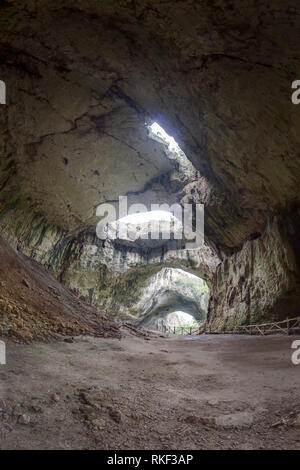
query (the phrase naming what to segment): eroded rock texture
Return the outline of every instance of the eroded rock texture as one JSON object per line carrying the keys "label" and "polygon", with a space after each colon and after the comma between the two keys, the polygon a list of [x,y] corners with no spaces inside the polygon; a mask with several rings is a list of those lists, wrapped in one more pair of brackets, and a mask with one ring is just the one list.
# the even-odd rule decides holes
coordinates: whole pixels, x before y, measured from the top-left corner
{"label": "eroded rock texture", "polygon": [[134,307],[138,320],[138,325],[145,327],[153,327],[156,323],[156,319],[163,318],[167,321],[168,315],[170,313],[182,310],[191,315],[198,321],[203,321],[206,317],[209,295],[209,289],[205,281],[199,278],[176,269],[172,269],[164,268],[153,278],[148,279],[147,284],[140,290],[138,303]]}
{"label": "eroded rock texture", "polygon": [[[207,243],[224,260],[213,281],[213,301],[210,312],[211,318],[233,316],[238,322],[279,315],[278,305],[286,298],[283,316],[290,315],[294,304],[289,263],[276,258],[272,246],[278,254],[285,253],[287,243],[290,256],[298,263],[296,240],[291,234],[298,227],[292,217],[286,235],[269,228],[264,235],[268,221],[299,209],[299,175],[300,111],[291,101],[291,83],[300,76],[298,47],[300,39],[299,6],[295,0],[229,2],[225,0],[150,1],[112,0],[107,2],[71,0],[2,1],[0,8],[0,78],[7,84],[7,105],[0,108],[0,231],[15,247],[54,270],[55,274],[92,302],[101,303],[101,291],[106,292],[108,262],[138,268],[154,264],[148,259],[161,259],[158,253],[136,253],[113,246],[106,250],[93,241],[97,220],[95,207],[104,202],[117,203],[119,195],[128,195],[129,203],[200,202],[205,203],[205,230]],[[196,169],[193,176],[185,174],[169,156],[163,144],[152,139],[147,125],[157,120],[178,142]],[[197,273],[212,275],[208,265],[218,265],[206,259],[206,246]],[[173,265],[181,266],[181,257],[171,255]],[[185,254],[187,267],[191,267],[189,255]],[[249,257],[254,249],[255,259],[249,263]],[[92,259],[87,245],[92,245]],[[274,258],[276,267],[268,266]],[[300,271],[294,267],[295,279]],[[263,256],[263,247],[270,256]]]}
{"label": "eroded rock texture", "polygon": [[175,135],[188,156],[211,182],[220,196],[215,200],[212,195],[207,202],[207,234],[221,246],[234,247],[242,243],[253,231],[253,226],[263,229],[268,213],[300,198],[297,189],[299,170],[297,159],[299,142],[299,112],[290,100],[291,81],[299,69],[298,54],[299,25],[295,2],[260,2],[248,1],[236,6],[225,1],[211,2],[143,2],[120,1],[102,2],[46,1],[7,2],[1,6],[1,75],[8,85],[8,105],[1,114],[1,128],[6,129],[2,152],[6,166],[17,170],[14,181],[21,195],[31,198],[48,219],[63,227],[76,229],[91,220],[95,203],[116,198],[121,193],[142,191],[148,182],[171,169],[159,148],[153,150],[143,124],[147,118],[158,118],[170,133]]}
{"label": "eroded rock texture", "polygon": [[118,277],[117,282],[113,283],[109,283],[109,290],[103,308],[116,318],[132,322],[140,327],[152,328],[156,325],[157,319],[165,319],[169,313],[182,310],[191,315],[198,321],[203,321],[206,317],[209,295],[209,288],[204,280],[196,276],[178,269],[171,268],[155,269],[130,270],[125,275]]}
{"label": "eroded rock texture", "polygon": [[[129,286],[137,303],[136,291],[142,279],[149,279],[164,266],[183,269],[209,281],[220,261],[211,249],[206,245],[197,250],[175,249],[167,249],[163,246],[156,249],[137,249],[123,245],[115,244],[108,240],[104,242],[98,239],[95,233],[85,233],[75,238],[54,226],[46,223],[45,219],[19,206],[15,206],[3,212],[0,219],[1,223],[0,231],[14,248],[44,265],[49,269],[62,281],[83,299],[99,307],[107,309],[109,305],[113,306],[112,313],[116,315],[119,311],[118,306],[123,303],[122,297],[127,296]],[[111,296],[116,301],[110,302]]]}
{"label": "eroded rock texture", "polygon": [[265,322],[277,321],[298,316],[299,312],[300,285],[299,278],[299,266],[300,256],[299,247],[295,250],[299,236],[300,216],[299,212],[292,215],[274,219],[268,226],[264,234],[260,237],[254,240],[246,242],[241,250],[232,256],[225,259],[218,267],[214,277],[210,300],[209,313],[210,326],[214,330],[231,330],[235,325],[254,324]]}

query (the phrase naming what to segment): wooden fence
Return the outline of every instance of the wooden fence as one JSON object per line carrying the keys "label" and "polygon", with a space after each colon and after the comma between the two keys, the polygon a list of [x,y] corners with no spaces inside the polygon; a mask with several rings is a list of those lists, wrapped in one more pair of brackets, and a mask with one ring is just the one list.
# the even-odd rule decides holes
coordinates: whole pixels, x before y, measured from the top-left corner
{"label": "wooden fence", "polygon": [[157,331],[160,331],[164,333],[178,334],[185,335],[189,335],[202,334],[198,332],[201,327],[201,323],[198,328],[194,329],[193,329],[190,327],[181,327],[177,326],[168,327],[164,325],[157,325]]}
{"label": "wooden fence", "polygon": [[192,330],[192,328],[182,327],[167,327],[164,325],[158,325],[156,330],[164,333],[168,333],[186,335],[215,334],[237,334],[260,335],[267,335],[279,333],[288,335],[295,334],[300,334],[300,316],[295,318],[287,318],[286,320],[275,322],[259,324],[236,326],[231,330],[224,329],[220,331],[214,331],[205,321],[201,323],[197,329]]}
{"label": "wooden fence", "polygon": [[218,332],[214,332],[211,327],[207,327],[205,331],[206,334],[234,334],[265,335],[279,333],[290,335],[293,334],[300,334],[300,316],[295,318],[288,318],[282,321],[260,324],[237,326],[230,330],[225,330]]}

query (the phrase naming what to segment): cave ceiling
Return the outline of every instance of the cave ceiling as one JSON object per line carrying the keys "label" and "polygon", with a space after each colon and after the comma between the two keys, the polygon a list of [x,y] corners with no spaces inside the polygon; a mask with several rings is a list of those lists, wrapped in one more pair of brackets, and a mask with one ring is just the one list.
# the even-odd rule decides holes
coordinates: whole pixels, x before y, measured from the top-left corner
{"label": "cave ceiling", "polygon": [[95,209],[101,202],[118,200],[119,195],[129,195],[132,202],[174,202],[182,199],[182,185],[172,185],[173,164],[167,157],[164,146],[150,138],[146,125],[156,121],[174,137],[201,175],[196,188],[198,202],[205,202],[205,234],[217,246],[229,250],[239,247],[244,241],[263,229],[270,215],[299,206],[300,198],[298,188],[299,175],[300,111],[291,102],[291,82],[300,77],[300,11],[296,1],[258,1],[230,2],[226,0],[206,1],[121,1],[30,0],[2,2],[0,6],[0,78],[7,84],[7,106],[1,106],[0,119],[1,208],[17,199],[25,201],[52,223],[72,233],[95,229]]}

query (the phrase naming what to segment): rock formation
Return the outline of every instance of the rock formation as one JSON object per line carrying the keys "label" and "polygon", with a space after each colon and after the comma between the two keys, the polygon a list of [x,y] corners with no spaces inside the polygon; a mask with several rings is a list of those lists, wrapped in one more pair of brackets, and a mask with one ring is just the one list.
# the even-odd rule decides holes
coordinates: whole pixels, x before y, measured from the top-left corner
{"label": "rock formation", "polygon": [[218,267],[214,276],[213,284],[210,301],[209,314],[210,325],[214,331],[231,330],[235,325],[252,324],[282,320],[298,316],[299,312],[300,285],[299,280],[300,275],[299,268],[299,247],[296,249],[299,230],[299,215],[280,217],[275,217],[268,225],[263,235],[245,243],[240,251],[224,260]]}
{"label": "rock formation", "polygon": [[181,310],[192,315],[197,321],[202,321],[206,318],[209,296],[209,288],[204,280],[196,276],[183,271],[180,269],[168,268],[164,268],[152,275],[149,275],[149,269],[145,269],[133,278],[130,270],[127,275],[119,277],[110,289],[104,306],[111,314],[114,313],[115,318],[129,321],[141,327],[153,327],[157,319],[166,317],[169,313]]}
{"label": "rock formation", "polygon": [[[228,328],[232,325],[286,317],[296,314],[299,297],[299,252],[297,241],[299,222],[299,176],[300,111],[290,100],[292,81],[300,76],[298,48],[300,36],[298,7],[296,0],[229,3],[225,0],[172,2],[155,0],[137,2],[129,0],[96,1],[19,0],[2,2],[0,9],[0,79],[6,83],[7,105],[0,104],[0,234],[17,250],[41,263],[82,298],[102,308],[110,304],[109,300],[119,284],[119,296],[130,280],[138,288],[140,275],[149,279],[163,267],[183,268],[208,280],[212,287],[209,310],[209,319],[214,329]],[[96,236],[96,209],[101,202],[117,205],[119,195],[126,195],[129,203],[203,203],[205,207],[205,244],[199,252],[144,246],[137,248],[102,242]],[[156,120],[181,146],[192,166],[187,168],[169,154],[165,144],[152,136],[148,126]]]}

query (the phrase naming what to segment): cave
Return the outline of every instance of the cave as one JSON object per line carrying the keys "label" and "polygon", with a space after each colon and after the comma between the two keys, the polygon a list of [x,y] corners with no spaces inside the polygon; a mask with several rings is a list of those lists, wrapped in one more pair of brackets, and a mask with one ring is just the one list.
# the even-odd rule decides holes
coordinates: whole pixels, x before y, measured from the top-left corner
{"label": "cave", "polygon": [[[300,13],[296,0],[231,2],[226,0],[139,0],[81,1],[5,0],[0,7],[0,450],[80,449],[119,450],[291,449],[299,449],[300,403],[299,398],[300,376],[300,253],[299,246],[300,210],[299,176],[300,110],[298,106]],[[185,324],[184,314],[192,316]]]}

